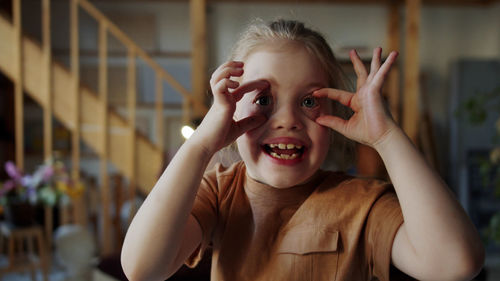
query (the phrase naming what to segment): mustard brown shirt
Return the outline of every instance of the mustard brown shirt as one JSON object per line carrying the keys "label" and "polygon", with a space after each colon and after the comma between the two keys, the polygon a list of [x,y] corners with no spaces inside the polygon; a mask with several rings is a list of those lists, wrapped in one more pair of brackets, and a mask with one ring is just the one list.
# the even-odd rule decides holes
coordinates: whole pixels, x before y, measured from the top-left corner
{"label": "mustard brown shirt", "polygon": [[243,162],[237,162],[227,169],[219,164],[204,176],[193,207],[192,213],[199,223],[203,233],[202,243],[185,263],[192,268],[198,263],[207,247],[211,245],[213,249],[212,259],[211,280],[223,281],[244,280],[290,280],[389,280],[392,243],[395,235],[403,220],[401,210],[395,193],[390,185],[381,181],[355,178],[339,172],[318,171],[311,181],[306,184],[284,189],[278,189],[255,181],[246,174],[246,168]]}

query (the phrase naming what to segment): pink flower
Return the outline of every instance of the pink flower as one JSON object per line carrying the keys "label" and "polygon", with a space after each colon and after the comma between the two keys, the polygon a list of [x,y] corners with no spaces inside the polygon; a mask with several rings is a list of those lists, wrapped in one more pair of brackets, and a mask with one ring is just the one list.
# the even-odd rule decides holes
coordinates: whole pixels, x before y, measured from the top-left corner
{"label": "pink flower", "polygon": [[54,168],[52,166],[48,166],[44,169],[43,173],[43,177],[42,177],[44,182],[48,182],[54,175]]}
{"label": "pink flower", "polygon": [[0,196],[2,196],[7,193],[15,187],[15,182],[13,180],[9,180],[4,183],[2,189],[0,191]]}
{"label": "pink flower", "polygon": [[12,179],[16,181],[20,180],[22,176],[21,172],[20,172],[12,161],[9,161],[5,163],[5,169],[7,173]]}

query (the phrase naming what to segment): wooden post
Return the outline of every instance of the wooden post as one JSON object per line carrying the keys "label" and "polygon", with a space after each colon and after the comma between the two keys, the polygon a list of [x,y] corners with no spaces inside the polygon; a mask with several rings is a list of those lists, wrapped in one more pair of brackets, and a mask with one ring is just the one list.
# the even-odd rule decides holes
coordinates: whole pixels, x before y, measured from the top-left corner
{"label": "wooden post", "polygon": [[45,98],[44,117],[43,121],[44,125],[44,157],[46,160],[52,157],[53,144],[52,129],[52,95],[51,72],[51,49],[50,18],[51,14],[50,7],[50,0],[43,0],[42,5],[42,35],[43,51],[44,71],[41,72],[42,77],[41,81],[45,84],[42,88]]}
{"label": "wooden post", "polygon": [[[389,73],[387,79],[386,86],[387,92],[387,96],[390,108],[391,113],[396,122],[400,122],[400,93],[399,89],[400,85],[399,81],[400,77],[400,71],[399,64],[395,64]],[[392,0],[389,4],[389,11],[388,34],[388,51],[400,51],[400,23],[399,6],[398,1]]]}
{"label": "wooden post", "polygon": [[131,205],[129,216],[129,223],[131,222],[136,210],[135,209],[135,205],[134,203],[136,195],[136,138],[135,134],[136,122],[136,52],[135,48],[129,48],[128,56],[127,87],[128,98],[129,120],[129,146],[128,151],[130,152],[129,157],[129,201]]}
{"label": "wooden post", "polygon": [[[190,23],[191,29],[192,51],[192,59],[191,63],[192,67],[192,97],[199,102],[204,103],[207,78],[207,52],[206,35],[207,31],[206,14],[206,0],[190,0]],[[204,113],[198,111],[195,106],[195,110],[190,117],[188,113],[184,113],[189,117],[201,118]],[[184,106],[184,110],[192,110],[192,104]],[[185,104],[190,101],[185,100]]]}
{"label": "wooden post", "polygon": [[78,0],[72,0],[70,6],[70,41],[71,63],[71,69],[73,80],[72,88],[74,104],[74,112],[73,119],[74,125],[72,135],[72,176],[75,181],[78,181],[80,176],[79,168],[80,162],[80,90],[80,81],[79,51],[79,38],[78,31],[79,27],[78,6]]}
{"label": "wooden post", "polygon": [[111,221],[109,209],[110,207],[110,194],[108,168],[107,169],[109,154],[109,131],[108,108],[107,61],[107,24],[103,21],[99,21],[99,91],[102,109],[101,132],[102,149],[100,157],[100,167],[101,189],[102,228],[101,253],[103,255],[109,255],[112,251],[110,225],[111,227]]}
{"label": "wooden post", "polygon": [[14,0],[13,5],[13,18],[15,38],[15,43],[16,47],[14,52],[16,68],[15,69],[15,79],[14,83],[15,103],[15,153],[16,166],[21,170],[25,169],[24,168],[24,112],[23,108],[24,104],[23,89],[23,51],[22,38],[21,15],[21,0]]}
{"label": "wooden post", "polygon": [[157,146],[160,150],[163,153],[165,145],[164,140],[164,127],[163,104],[163,81],[159,73],[156,73],[156,105],[155,103],[156,109],[156,140]]}
{"label": "wooden post", "polygon": [[50,250],[52,246],[53,226],[53,207],[45,206],[44,207],[44,221],[45,233],[47,244],[47,248]]}
{"label": "wooden post", "polygon": [[123,178],[120,174],[116,174],[112,176],[113,181],[114,207],[115,218],[113,218],[114,238],[116,247],[121,248],[123,243],[123,231],[121,227],[121,211],[123,204],[123,198],[124,200],[123,191],[124,190],[123,183]]}
{"label": "wooden post", "polygon": [[419,60],[419,32],[420,18],[421,0],[406,0],[406,34],[404,72],[404,91],[403,118],[403,128],[412,141],[416,144],[418,132],[419,114]]}

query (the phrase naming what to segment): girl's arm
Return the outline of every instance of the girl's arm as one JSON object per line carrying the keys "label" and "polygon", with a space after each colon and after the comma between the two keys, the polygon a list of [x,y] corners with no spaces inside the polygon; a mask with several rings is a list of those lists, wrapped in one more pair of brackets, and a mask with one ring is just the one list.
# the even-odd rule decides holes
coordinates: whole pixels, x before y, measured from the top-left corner
{"label": "girl's arm", "polygon": [[182,264],[201,242],[202,234],[199,224],[190,214],[201,180],[209,161],[215,152],[232,142],[243,133],[262,124],[266,119],[261,116],[252,116],[239,121],[233,121],[233,115],[236,103],[245,93],[267,87],[268,83],[260,81],[253,81],[241,86],[229,77],[241,76],[243,72],[243,62],[228,62],[217,69],[212,76],[211,85],[214,96],[214,103],[201,124],[189,140],[184,143],[174,157],[156,184],[135,216],[127,232],[122,249],[121,259],[123,270],[130,280],[164,280],[177,271]]}
{"label": "girl's arm", "polygon": [[484,260],[484,249],[474,226],[447,186],[429,166],[405,134],[395,123],[385,109],[380,92],[386,75],[397,56],[396,51],[390,54],[384,64],[380,64],[381,49],[377,47],[374,51],[369,75],[355,51],[351,51],[350,56],[358,77],[357,92],[351,93],[334,89],[322,89],[313,94],[318,97],[328,97],[348,106],[355,112],[348,121],[334,116],[323,116],[316,119],[318,123],[338,131],[349,138],[372,147],[381,155],[397,194],[405,221],[396,234],[392,250],[392,263],[402,271],[419,280],[470,280],[480,269]]}
{"label": "girl's arm", "polygon": [[401,206],[405,222],[396,234],[392,250],[392,261],[394,265],[404,272],[420,280],[470,280],[476,275],[482,266],[484,259],[484,250],[477,231],[452,193],[435,171],[431,169],[424,159],[401,129],[396,127],[374,146],[381,156],[394,186]]}

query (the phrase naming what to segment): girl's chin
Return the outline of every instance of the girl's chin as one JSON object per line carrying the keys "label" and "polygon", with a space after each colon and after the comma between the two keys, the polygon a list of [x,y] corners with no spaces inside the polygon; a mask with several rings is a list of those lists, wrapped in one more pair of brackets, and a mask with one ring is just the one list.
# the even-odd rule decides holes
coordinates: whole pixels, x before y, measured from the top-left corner
{"label": "girl's chin", "polygon": [[249,175],[257,181],[273,187],[275,188],[284,189],[292,187],[303,184],[309,181],[314,174],[308,175],[302,173],[298,173],[278,171],[273,169],[266,169],[260,172],[260,177],[253,177],[251,172]]}

